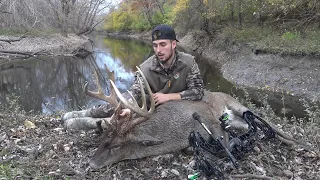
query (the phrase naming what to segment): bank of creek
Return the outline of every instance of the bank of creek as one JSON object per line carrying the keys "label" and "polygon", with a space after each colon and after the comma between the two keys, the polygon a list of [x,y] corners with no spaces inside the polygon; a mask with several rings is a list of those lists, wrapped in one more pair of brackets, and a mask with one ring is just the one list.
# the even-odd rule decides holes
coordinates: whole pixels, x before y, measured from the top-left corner
{"label": "bank of creek", "polygon": [[[186,179],[187,174],[193,173],[191,166],[192,156],[174,152],[170,154],[136,160],[125,161],[100,170],[90,170],[87,163],[99,144],[100,136],[93,132],[80,132],[74,133],[66,132],[61,128],[60,115],[66,111],[86,108],[103,102],[84,96],[83,87],[86,81],[91,83],[89,89],[95,89],[95,79],[93,75],[93,68],[98,70],[101,83],[108,94],[107,80],[108,74],[104,69],[104,64],[115,71],[116,85],[123,91],[127,89],[133,81],[133,73],[136,66],[153,53],[150,43],[148,33],[116,36],[95,35],[89,36],[94,42],[89,43],[87,38],[70,35],[68,39],[58,35],[48,38],[26,38],[20,41],[10,43],[0,42],[0,48],[13,51],[34,52],[48,52],[51,56],[42,56],[14,59],[3,58],[0,62],[0,91],[1,95],[0,100],[3,109],[8,109],[10,113],[0,113],[0,149],[1,163],[11,163],[10,169],[5,170],[0,168],[0,179],[7,171],[15,177],[29,178],[33,177],[44,178],[52,177],[56,179],[102,179]],[[180,48],[191,53],[196,56],[205,82],[206,88],[213,91],[221,91],[238,96],[242,100],[244,90],[249,93],[251,99],[258,104],[267,95],[268,100],[277,115],[284,113],[301,117],[305,116],[302,103],[299,99],[303,98],[312,103],[319,104],[320,90],[319,74],[320,62],[318,57],[298,57],[270,54],[255,54],[248,45],[241,45],[230,42],[224,38],[208,39],[198,33],[190,33],[179,39]],[[248,154],[241,163],[242,169],[230,174],[259,174],[263,177],[271,176],[277,179],[312,179],[319,176],[320,167],[318,152],[307,153],[301,150],[293,150],[284,146],[280,142],[272,143],[268,141],[259,143],[256,151]],[[304,130],[293,125],[278,125],[282,129],[298,138],[302,138]],[[82,45],[94,53],[86,58],[72,57]],[[10,109],[15,97],[12,93],[19,97],[18,104],[26,111],[33,110],[37,113],[24,113],[19,109]],[[33,122],[35,126],[31,128],[23,122],[27,120]],[[142,39],[147,40],[147,45],[137,40]],[[123,36],[131,38],[123,41]]]}
{"label": "bank of creek", "polygon": [[[253,53],[251,48],[245,45],[235,44],[217,36],[216,39],[209,39],[198,33],[190,33],[180,39],[179,45],[186,51],[196,56],[201,67],[202,72],[206,84],[206,88],[212,91],[221,91],[238,96],[242,97],[243,93],[239,89],[245,89],[249,94],[254,103],[261,104],[261,98],[267,96],[269,103],[278,115],[285,113],[290,116],[294,115],[300,117],[304,116],[304,108],[300,99],[308,100],[309,102],[319,104],[320,90],[320,74],[318,73],[320,66],[319,57],[299,57],[287,56],[276,54],[257,54]],[[3,43],[2,45],[4,49],[15,51],[30,52],[47,52],[53,55],[71,55],[77,49],[78,45],[86,42],[86,38],[78,38],[74,35],[70,35],[66,40],[61,36],[56,35],[45,38],[30,38],[22,39],[21,42]],[[151,48],[138,46],[141,49],[146,49],[139,52],[129,52],[135,54],[140,53],[142,54],[136,59],[125,57],[118,57],[124,64],[127,74],[124,76],[129,76],[133,72],[134,66],[142,62],[144,58],[152,54]],[[148,43],[149,37],[149,33],[129,35],[131,38],[139,40],[143,39]],[[105,51],[102,40],[96,41],[95,51]],[[74,105],[67,105],[66,107],[73,108],[86,107],[85,101]],[[119,47],[113,46],[112,50],[120,52],[123,47],[118,43]],[[6,93],[17,93],[23,95],[23,92],[11,92],[9,87]],[[126,87],[132,83],[132,77],[127,83]],[[2,64],[2,71],[9,69]],[[48,59],[62,59],[61,56],[55,56],[55,58]],[[9,85],[3,83],[2,88]],[[56,110],[66,110],[63,107]],[[14,61],[6,64],[13,65]],[[128,37],[126,34],[119,37]],[[129,77],[118,77],[124,79]],[[28,107],[27,110],[32,110]]]}

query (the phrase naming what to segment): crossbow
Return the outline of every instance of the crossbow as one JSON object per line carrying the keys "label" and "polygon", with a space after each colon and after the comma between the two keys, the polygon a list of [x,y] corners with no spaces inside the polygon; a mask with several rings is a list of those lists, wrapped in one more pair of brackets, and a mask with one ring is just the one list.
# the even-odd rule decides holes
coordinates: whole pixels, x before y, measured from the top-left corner
{"label": "crossbow", "polygon": [[[200,172],[200,174],[206,176],[207,178],[224,179],[224,172],[226,171],[223,165],[225,161],[231,161],[234,167],[238,170],[239,166],[238,160],[240,160],[245,153],[252,151],[255,143],[259,138],[262,132],[265,138],[275,138],[276,133],[269,124],[262,119],[256,115],[249,111],[244,112],[242,117],[248,125],[248,130],[244,133],[238,133],[230,126],[229,121],[229,115],[226,113],[222,115],[219,119],[221,128],[229,134],[229,139],[228,144],[224,145],[222,141],[224,137],[214,137],[210,131],[202,121],[200,116],[197,112],[193,113],[193,118],[199,122],[209,135],[209,139],[205,139],[199,132],[190,131],[189,140],[189,145],[193,148],[195,161],[196,161],[196,167]],[[258,131],[259,128],[262,131]],[[199,175],[197,172],[197,177]]]}

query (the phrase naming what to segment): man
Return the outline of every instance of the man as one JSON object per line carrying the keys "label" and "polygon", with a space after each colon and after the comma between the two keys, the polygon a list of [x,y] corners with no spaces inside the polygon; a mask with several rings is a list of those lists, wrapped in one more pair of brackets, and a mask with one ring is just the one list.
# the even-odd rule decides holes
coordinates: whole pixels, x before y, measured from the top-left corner
{"label": "man", "polygon": [[[174,29],[167,25],[157,25],[152,31],[152,42],[155,55],[152,56],[140,65],[140,68],[146,77],[152,91],[156,106],[174,100],[201,100],[202,96],[203,96],[204,86],[198,66],[193,56],[176,50],[177,42],[176,35]],[[65,115],[62,119],[84,116],[97,117],[110,117],[113,113],[113,107],[109,104],[105,104],[85,111],[72,112],[72,115]],[[137,78],[136,79],[130,90],[129,90],[135,99],[140,100],[141,94],[139,84]],[[124,116],[131,111],[128,109],[123,110],[121,115]],[[126,98],[132,98],[127,93],[123,93]],[[137,72],[136,77],[139,75]]]}

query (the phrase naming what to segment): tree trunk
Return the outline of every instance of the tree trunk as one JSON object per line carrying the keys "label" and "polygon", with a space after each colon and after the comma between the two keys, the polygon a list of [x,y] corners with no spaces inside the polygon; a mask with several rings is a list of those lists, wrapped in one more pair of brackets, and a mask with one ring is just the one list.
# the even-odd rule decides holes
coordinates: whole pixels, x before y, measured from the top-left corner
{"label": "tree trunk", "polygon": [[242,28],[242,23],[243,19],[242,14],[242,0],[238,0],[238,16],[239,24],[239,28]]}
{"label": "tree trunk", "polygon": [[147,7],[145,7],[145,14],[150,25],[150,26],[154,26],[154,24],[151,17],[150,9]]}
{"label": "tree trunk", "polygon": [[156,3],[163,17],[164,17],[164,15],[165,13],[163,8],[159,1],[160,0],[156,0]]}
{"label": "tree trunk", "polygon": [[230,3],[230,10],[231,14],[230,14],[232,23],[233,25],[234,19],[234,13],[235,15],[234,8],[234,0],[232,0]]}
{"label": "tree trunk", "polygon": [[67,22],[68,16],[70,12],[70,0],[61,0],[62,14],[61,25],[62,23],[61,34],[66,37],[67,37]]}

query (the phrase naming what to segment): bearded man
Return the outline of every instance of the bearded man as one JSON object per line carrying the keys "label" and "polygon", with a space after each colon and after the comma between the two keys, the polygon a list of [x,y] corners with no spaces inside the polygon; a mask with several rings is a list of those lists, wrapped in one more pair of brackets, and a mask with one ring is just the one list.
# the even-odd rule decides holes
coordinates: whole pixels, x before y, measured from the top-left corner
{"label": "bearded man", "polygon": [[[152,31],[152,43],[155,54],[146,60],[139,66],[147,80],[153,93],[153,97],[157,106],[173,100],[201,100],[202,96],[203,96],[204,86],[200,71],[193,55],[182,52],[176,51],[177,41],[176,34],[173,28],[167,25],[163,24],[155,27]],[[70,118],[83,117],[88,117],[101,118],[110,117],[114,112],[114,108],[108,103],[85,110],[70,112],[64,115],[62,119],[65,120]],[[134,98],[138,101],[141,97],[141,92],[138,80],[139,73],[135,73],[135,81],[129,90],[132,96],[127,92],[122,94],[128,99]],[[128,109],[123,109],[120,115],[124,116],[132,112]]]}

